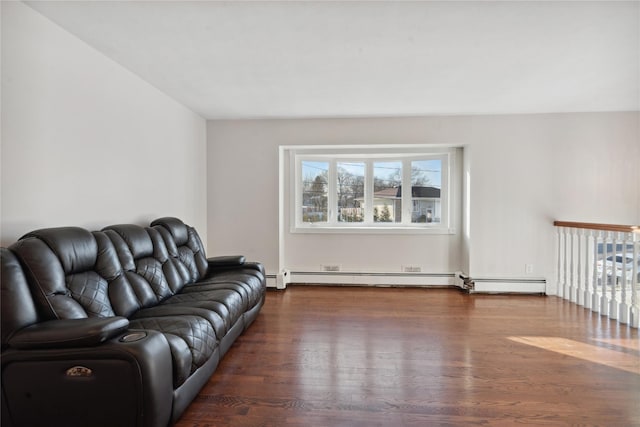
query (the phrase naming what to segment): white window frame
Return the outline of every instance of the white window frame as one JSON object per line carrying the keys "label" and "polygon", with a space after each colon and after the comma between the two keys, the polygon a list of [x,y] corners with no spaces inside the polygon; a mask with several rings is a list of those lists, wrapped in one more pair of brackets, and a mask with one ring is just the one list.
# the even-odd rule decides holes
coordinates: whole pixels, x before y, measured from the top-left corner
{"label": "white window frame", "polygon": [[[456,148],[411,145],[400,147],[395,146],[373,147],[298,147],[290,151],[290,190],[293,195],[290,199],[290,232],[295,233],[364,233],[375,234],[379,233],[402,234],[406,233],[417,234],[454,234],[452,204],[454,197],[454,176],[456,156]],[[441,192],[440,196],[441,212],[440,223],[411,223],[412,210],[411,183],[411,160],[441,159]],[[398,223],[373,222],[373,163],[380,160],[389,161],[402,161],[402,222]],[[364,195],[365,217],[364,222],[337,222],[337,163],[342,161],[359,162],[365,163],[365,184]],[[327,199],[328,207],[328,222],[302,222],[302,211],[303,188],[302,181],[302,161],[323,161],[329,163]]]}

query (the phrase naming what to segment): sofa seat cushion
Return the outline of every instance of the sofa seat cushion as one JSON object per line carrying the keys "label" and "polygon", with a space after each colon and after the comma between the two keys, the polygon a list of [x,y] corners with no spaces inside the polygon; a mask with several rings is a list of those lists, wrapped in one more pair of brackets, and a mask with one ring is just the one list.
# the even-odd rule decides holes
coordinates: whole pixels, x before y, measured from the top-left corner
{"label": "sofa seat cushion", "polygon": [[224,321],[226,329],[225,333],[241,318],[244,312],[243,307],[243,303],[241,294],[234,290],[228,289],[218,289],[198,292],[179,293],[162,302],[159,306],[182,306],[203,308],[211,310],[219,314]]}
{"label": "sofa seat cushion", "polygon": [[246,311],[249,307],[248,303],[249,299],[248,291],[242,283],[238,282],[229,282],[227,281],[215,282],[210,283],[206,282],[203,283],[199,282],[187,285],[183,288],[182,293],[184,294],[223,290],[232,291],[236,292],[240,297],[242,311]]}
{"label": "sofa seat cushion", "polygon": [[228,272],[227,273],[210,277],[188,285],[183,288],[182,293],[200,292],[214,290],[227,289],[234,290],[242,296],[243,310],[246,311],[254,307],[259,301],[263,293],[262,288],[262,281],[257,277],[253,275],[240,273]]}
{"label": "sofa seat cushion", "polygon": [[142,329],[153,330],[163,333],[167,339],[171,350],[173,366],[173,373],[174,387],[180,386],[188,377],[211,357],[217,346],[216,336],[211,323],[203,317],[191,315],[181,315],[179,316],[164,316],[134,319],[130,320],[130,329]]}
{"label": "sofa seat cushion", "polygon": [[131,318],[132,320],[159,317],[190,315],[201,317],[205,319],[212,325],[217,341],[218,341],[227,333],[228,329],[222,316],[217,312],[208,308],[196,307],[188,305],[172,304],[162,305],[139,310]]}

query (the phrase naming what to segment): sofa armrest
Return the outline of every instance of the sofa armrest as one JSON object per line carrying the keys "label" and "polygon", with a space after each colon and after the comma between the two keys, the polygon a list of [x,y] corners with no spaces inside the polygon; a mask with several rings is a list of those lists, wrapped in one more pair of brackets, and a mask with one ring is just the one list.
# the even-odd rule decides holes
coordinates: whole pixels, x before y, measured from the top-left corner
{"label": "sofa armrest", "polygon": [[241,266],[245,263],[245,257],[241,255],[234,256],[222,256],[212,257],[207,259],[209,269],[231,268]]}
{"label": "sofa armrest", "polygon": [[210,278],[214,277],[218,274],[224,273],[230,271],[242,270],[247,272],[253,270],[261,274],[262,280],[264,280],[265,271],[263,265],[260,263],[246,261],[245,257],[241,255],[235,256],[221,256],[209,258],[207,259],[208,265],[208,269],[205,278]]}
{"label": "sofa armrest", "polygon": [[9,346],[18,349],[36,349],[82,347],[93,346],[106,341],[125,331],[129,325],[128,319],[121,317],[111,317],[109,318],[91,318],[56,320],[47,321],[35,324],[17,331],[9,340]]}
{"label": "sofa armrest", "polygon": [[[151,330],[129,330],[144,333],[137,339],[127,340],[117,336],[98,345],[81,347],[28,349],[8,348],[2,352],[2,393],[3,399],[2,426],[55,425],[74,427],[97,426],[122,426],[153,427],[170,425],[173,399],[172,362],[171,352],[165,336],[159,332]],[[69,374],[75,367],[84,368],[78,376]]]}

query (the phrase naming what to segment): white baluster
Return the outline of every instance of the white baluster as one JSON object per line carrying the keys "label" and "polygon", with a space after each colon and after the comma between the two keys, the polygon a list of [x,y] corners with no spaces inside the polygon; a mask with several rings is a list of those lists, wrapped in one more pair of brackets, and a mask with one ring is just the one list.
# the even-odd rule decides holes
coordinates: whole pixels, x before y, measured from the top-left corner
{"label": "white baluster", "polygon": [[574,250],[575,254],[574,269],[575,269],[574,276],[574,281],[573,281],[575,297],[573,302],[580,305],[579,300],[579,295],[581,291],[581,283],[580,285],[581,277],[581,245],[580,241],[581,237],[581,230],[577,228],[574,231]]}
{"label": "white baluster", "polygon": [[563,278],[562,274],[563,270],[562,260],[563,238],[563,233],[564,227],[556,227],[557,229],[558,246],[557,247],[557,261],[558,259],[557,268],[557,274],[556,293],[558,297],[563,297]]}
{"label": "white baluster", "polygon": [[633,327],[637,328],[640,327],[640,292],[638,292],[638,286],[640,286],[638,278],[639,271],[638,268],[638,261],[640,254],[640,233],[632,233],[633,249],[633,259],[634,257],[632,272],[632,278],[631,282],[632,290],[630,316],[631,316],[629,324]]}
{"label": "white baluster", "polygon": [[614,320],[618,318],[618,312],[617,289],[618,285],[617,268],[617,251],[618,233],[613,231],[612,251],[613,255],[612,254],[611,285],[611,295],[609,311],[609,318],[614,319]]}
{"label": "white baluster", "polygon": [[569,286],[569,269],[568,271],[569,262],[568,253],[569,229],[564,227],[563,232],[563,255],[562,259],[563,271],[563,287],[562,294],[564,299],[568,299],[569,295],[567,290]]}
{"label": "white baluster", "polygon": [[599,302],[598,291],[599,287],[598,282],[599,280],[597,268],[598,258],[598,245],[602,243],[602,232],[597,230],[594,234],[593,261],[593,291],[591,295],[592,302],[591,303],[591,310],[599,313]]}
{"label": "white baluster", "polygon": [[584,283],[583,296],[582,296],[584,307],[588,309],[591,308],[591,292],[590,281],[591,277],[590,262],[593,258],[591,257],[589,252],[592,247],[589,243],[591,238],[593,234],[592,230],[585,230],[585,234],[584,239],[585,246],[584,257],[585,255],[584,264]]}
{"label": "white baluster", "polygon": [[627,288],[628,282],[627,278],[626,261],[627,250],[628,240],[628,233],[622,233],[622,269],[620,281],[621,287],[620,301],[618,307],[618,318],[621,323],[627,324],[629,320],[628,314],[629,310],[629,307],[627,299]]}
{"label": "white baluster", "polygon": [[574,263],[574,239],[575,229],[570,229],[570,259],[569,270],[570,274],[569,281],[568,298],[570,301],[575,303],[576,299],[575,298],[575,286]]}
{"label": "white baluster", "polygon": [[565,292],[564,297],[570,301],[573,301],[573,228],[568,228],[569,236],[567,236],[567,258],[568,263],[567,270],[568,277],[567,278],[567,282],[565,286]]}
{"label": "white baluster", "polygon": [[584,229],[576,229],[577,243],[577,263],[576,286],[576,301],[579,306],[584,306],[584,282],[582,264],[583,256],[582,258],[584,234]]}
{"label": "white baluster", "polygon": [[601,288],[600,309],[600,314],[606,316],[608,315],[608,311],[609,307],[607,295],[607,267],[606,262],[609,254],[608,250],[609,246],[611,232],[605,231],[603,238],[603,250],[602,269],[601,278],[602,284]]}

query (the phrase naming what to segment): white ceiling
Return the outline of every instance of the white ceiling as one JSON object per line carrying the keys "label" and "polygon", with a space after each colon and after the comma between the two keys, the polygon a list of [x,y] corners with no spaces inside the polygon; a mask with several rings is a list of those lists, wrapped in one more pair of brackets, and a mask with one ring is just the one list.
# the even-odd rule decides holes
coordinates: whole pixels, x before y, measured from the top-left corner
{"label": "white ceiling", "polygon": [[345,117],[640,110],[640,2],[363,2],[335,2],[93,1],[27,1],[31,7],[205,118]]}

